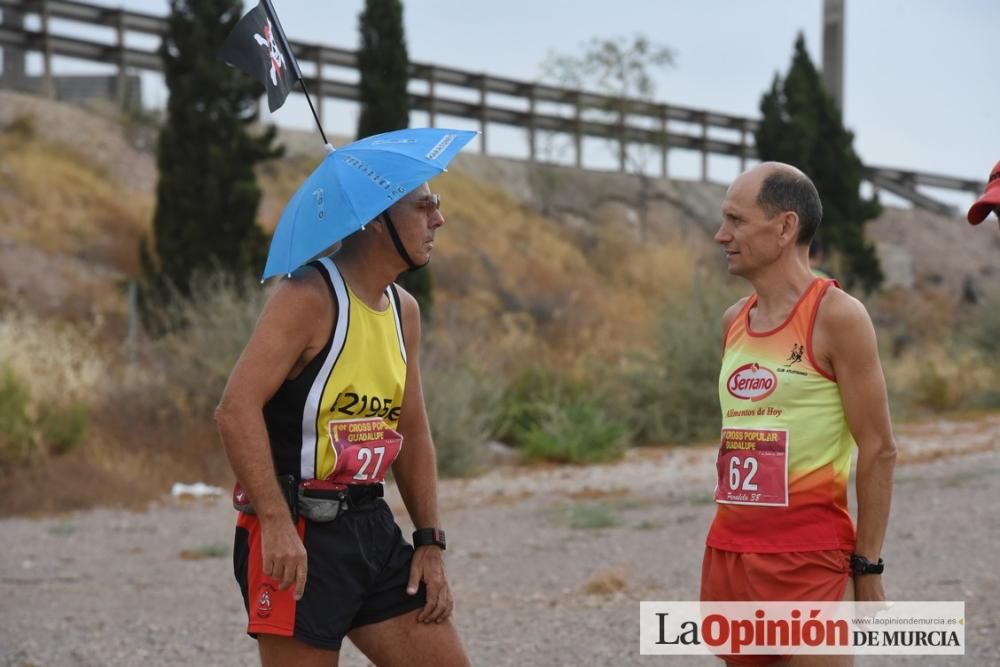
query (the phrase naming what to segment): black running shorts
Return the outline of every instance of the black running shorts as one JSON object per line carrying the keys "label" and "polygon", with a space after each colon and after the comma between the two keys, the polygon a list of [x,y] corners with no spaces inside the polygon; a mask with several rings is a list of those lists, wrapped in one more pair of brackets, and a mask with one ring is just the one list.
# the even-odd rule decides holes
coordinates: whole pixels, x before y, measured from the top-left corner
{"label": "black running shorts", "polygon": [[302,600],[294,601],[294,586],[285,591],[277,590],[280,582],[263,574],[260,547],[260,526],[256,516],[240,513],[237,523],[234,550],[234,568],[249,616],[247,632],[255,637],[260,633],[291,637],[320,648],[339,650],[343,639],[351,629],[389,619],[422,607],[427,599],[422,582],[417,594],[411,596],[406,593],[414,547],[405,541],[388,505],[380,498],[365,504],[353,507],[332,522],[321,523],[299,518],[297,526],[308,556],[307,578]]}

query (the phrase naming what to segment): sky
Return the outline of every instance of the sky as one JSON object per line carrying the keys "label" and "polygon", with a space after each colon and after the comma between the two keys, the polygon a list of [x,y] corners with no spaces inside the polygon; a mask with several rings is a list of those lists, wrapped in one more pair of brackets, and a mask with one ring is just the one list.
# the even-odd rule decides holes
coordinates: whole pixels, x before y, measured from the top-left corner
{"label": "sky", "polygon": [[[658,73],[656,99],[665,103],[757,117],[760,97],[777,73],[787,71],[797,33],[802,32],[817,67],[821,59],[822,0],[505,0],[499,3],[476,0],[404,0],[404,17],[409,59],[525,80],[537,80],[548,53],[579,54],[589,38],[624,38],[639,33],[676,51],[676,65]],[[984,180],[1000,155],[1000,69],[996,55],[996,26],[1000,24],[1000,0],[846,0],[844,87],[844,119],[855,134],[855,148],[866,163]],[[290,39],[355,49],[358,45],[357,18],[364,0],[272,0]],[[326,101],[323,122],[328,134],[352,134],[358,117],[355,103]],[[489,151],[516,156],[527,154],[523,131],[490,126]],[[285,126],[308,127],[313,123],[304,98],[296,94],[272,119]],[[167,12],[168,0],[91,0],[98,3],[161,15]],[[673,151],[670,172],[679,177],[697,177],[699,160],[696,153]],[[736,159],[712,157],[710,163],[711,180],[726,182],[739,172]],[[159,76],[144,76],[145,103],[162,106],[167,94]],[[587,146],[588,158],[611,165],[601,146]],[[438,123],[475,129],[475,122],[441,118]],[[968,205],[971,195],[942,195],[954,204]],[[57,30],[80,32],[77,24],[59,22]],[[81,69],[81,65],[57,58],[56,67]],[[426,115],[412,114],[412,125],[426,125]],[[347,71],[330,70],[338,76],[351,76]],[[134,46],[151,46],[136,38]]]}

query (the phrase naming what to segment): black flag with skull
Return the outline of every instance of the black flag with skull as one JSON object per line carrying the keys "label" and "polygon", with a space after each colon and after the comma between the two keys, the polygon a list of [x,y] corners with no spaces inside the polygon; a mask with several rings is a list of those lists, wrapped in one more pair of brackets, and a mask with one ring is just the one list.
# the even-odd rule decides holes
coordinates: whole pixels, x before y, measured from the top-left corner
{"label": "black flag with skull", "polygon": [[220,57],[226,62],[262,82],[267,90],[269,111],[273,112],[282,106],[294,83],[301,79],[301,73],[269,0],[262,0],[253,9],[241,18],[226,40],[220,52]]}

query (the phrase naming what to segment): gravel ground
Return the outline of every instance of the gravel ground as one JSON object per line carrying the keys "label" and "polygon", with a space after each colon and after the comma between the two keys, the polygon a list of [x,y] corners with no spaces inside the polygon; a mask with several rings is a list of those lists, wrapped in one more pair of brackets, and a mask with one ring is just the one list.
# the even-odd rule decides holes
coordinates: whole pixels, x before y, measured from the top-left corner
{"label": "gravel ground", "polygon": [[[722,664],[713,659],[639,657],[638,652],[638,601],[696,599],[704,537],[712,515],[712,448],[633,450],[622,464],[584,468],[502,469],[475,480],[443,482],[440,496],[449,534],[448,569],[458,603],[456,618],[474,665],[529,665]],[[245,616],[228,559],[234,515],[225,499],[186,501],[166,498],[143,513],[97,510],[41,519],[4,519],[0,583],[0,665],[243,665],[256,663],[256,643],[244,634]],[[1000,494],[1000,415],[962,422],[938,421],[901,427],[897,434],[901,452],[893,514],[884,555],[888,564],[886,583],[891,597],[902,600],[965,600],[967,607],[967,654],[963,659],[866,657],[858,665],[1000,665],[1000,582],[995,555],[1000,529],[994,501]],[[357,651],[345,645],[341,665],[367,665]],[[402,505],[392,488],[389,500],[399,515]]]}

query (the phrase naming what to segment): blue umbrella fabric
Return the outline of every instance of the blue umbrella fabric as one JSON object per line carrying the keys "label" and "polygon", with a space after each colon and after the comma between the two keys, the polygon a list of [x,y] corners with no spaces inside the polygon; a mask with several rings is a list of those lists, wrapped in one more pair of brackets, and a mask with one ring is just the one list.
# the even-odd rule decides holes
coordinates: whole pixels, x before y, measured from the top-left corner
{"label": "blue umbrella fabric", "polygon": [[289,273],[359,229],[408,193],[442,172],[457,153],[479,133],[474,131],[431,128],[411,128],[371,136],[334,150],[325,158],[293,196],[284,210],[273,236],[262,279]]}

